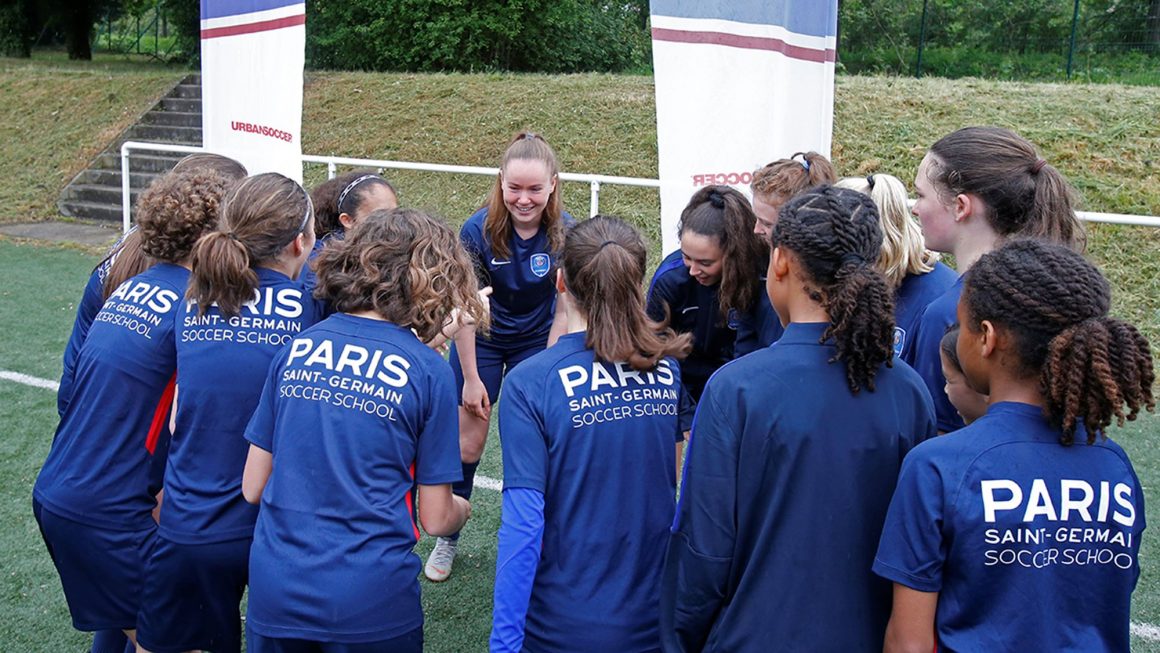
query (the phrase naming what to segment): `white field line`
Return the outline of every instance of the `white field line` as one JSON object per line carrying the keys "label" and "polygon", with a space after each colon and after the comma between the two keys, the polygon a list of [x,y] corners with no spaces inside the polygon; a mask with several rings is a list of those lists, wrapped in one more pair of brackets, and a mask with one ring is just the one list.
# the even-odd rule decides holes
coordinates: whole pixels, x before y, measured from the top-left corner
{"label": "white field line", "polygon": [[[0,379],[11,381],[34,387],[55,391],[59,389],[59,382],[39,378],[12,371],[0,370]],[[502,481],[482,475],[476,475],[473,487],[496,491],[502,491]],[[1150,627],[1154,628],[1158,634],[1156,639],[1160,640],[1160,628]]]}
{"label": "white field line", "polygon": [[1133,622],[1130,626],[1130,633],[1142,639],[1153,641],[1160,641],[1160,627],[1149,624]]}

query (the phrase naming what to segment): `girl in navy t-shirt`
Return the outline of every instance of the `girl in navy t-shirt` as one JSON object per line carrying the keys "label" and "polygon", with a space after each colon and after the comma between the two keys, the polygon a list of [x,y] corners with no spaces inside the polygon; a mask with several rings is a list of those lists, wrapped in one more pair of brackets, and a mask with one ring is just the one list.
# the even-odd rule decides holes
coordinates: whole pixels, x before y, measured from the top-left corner
{"label": "girl in navy t-shirt", "polygon": [[165,480],[159,535],[147,568],[144,598],[138,621],[138,643],[148,651],[210,650],[222,653],[241,650],[239,603],[246,584],[250,544],[257,509],[244,501],[241,491],[242,473],[248,446],[242,434],[257,403],[272,358],[299,333],[320,319],[320,306],[296,279],[314,242],[313,211],[309,197],[298,183],[274,172],[247,178],[234,187],[223,202],[220,229],[202,237],[193,251],[191,281],[187,296],[178,312],[176,417]]}
{"label": "girl in navy t-shirt", "polygon": [[777,314],[787,321],[785,333],[774,345],[726,364],[709,381],[695,417],[665,568],[661,596],[661,631],[667,651],[730,651],[775,648],[782,650],[873,651],[880,646],[889,615],[890,586],[869,571],[903,455],[934,432],[933,408],[920,378],[904,364],[892,362],[893,317],[890,287],[875,267],[882,241],[875,205],[867,196],[849,190],[821,187],[799,195],[785,204],[772,234],[768,292]]}
{"label": "girl in navy t-shirt", "polygon": [[339,175],[320,184],[311,193],[315,214],[314,228],[316,239],[307,265],[302,271],[302,280],[307,287],[313,289],[316,283],[316,277],[311,265],[323,248],[332,240],[341,240],[347,230],[352,228],[373,211],[384,209],[388,210],[398,207],[397,194],[393,186],[384,178],[370,171],[362,170]]}
{"label": "girl in navy t-shirt", "polygon": [[444,358],[423,344],[442,330],[456,310],[468,320],[486,323],[487,313],[477,295],[470,261],[448,226],[416,210],[375,211],[342,240],[326,248],[318,258],[318,294],[339,312],[301,333],[275,357],[256,410],[244,434],[251,445],[243,477],[243,492],[249,502],[261,502],[250,558],[247,646],[250,652],[287,651],[332,642],[337,650],[420,652],[423,618],[419,595],[420,561],[412,550],[420,533],[413,514],[431,536],[457,532],[470,514],[469,502],[452,494],[451,484],[461,477],[454,381]]}
{"label": "girl in navy t-shirt", "polygon": [[[927,247],[935,251],[953,254],[958,271],[965,272],[978,258],[1011,237],[1038,237],[1082,251],[1086,234],[1073,209],[1072,189],[1058,171],[1037,155],[1034,145],[1010,130],[993,127],[967,127],[951,133],[933,144],[918,168],[915,181],[918,199],[911,210],[921,223]],[[955,309],[962,286],[960,279],[923,309],[903,349],[902,358],[922,376],[935,403],[940,432],[950,432],[962,427],[963,422],[945,395],[938,345],[947,328],[955,322]]]}
{"label": "girl in navy t-shirt", "polygon": [[920,226],[910,214],[906,187],[899,178],[884,174],[872,174],[865,177],[844,178],[834,185],[863,193],[871,197],[877,206],[884,237],[878,266],[894,289],[895,308],[894,355],[901,356],[921,313],[929,303],[949,289],[958,277],[953,270],[939,261],[939,254],[926,248]]}
{"label": "girl in navy t-shirt", "polygon": [[[768,238],[776,224],[780,207],[793,197],[809,188],[835,182],[837,178],[834,168],[830,161],[818,152],[797,152],[790,157],[774,161],[753,172],[750,187],[755,218],[754,233],[766,257],[768,256]],[[740,322],[737,331],[737,341],[734,354],[738,357],[770,345],[783,334],[783,325],[770,303],[767,295],[762,291],[749,319]],[[763,289],[766,281],[765,259],[759,276],[760,284]]]}
{"label": "girl in navy t-shirt", "polygon": [[1129,651],[1130,599],[1140,574],[1138,553],[1146,519],[1142,486],[1125,452],[1104,433],[1112,423],[1135,418],[1141,409],[1153,410],[1153,361],[1148,341],[1131,325],[1108,316],[1111,287],[1097,269],[1072,250],[1032,240],[1017,240],[981,257],[966,274],[958,308],[958,356],[970,386],[991,399],[985,416],[953,434],[924,443],[906,456],[879,547],[873,571],[894,583],[894,609],[884,644],[888,652],[918,650],[963,651]]}
{"label": "girl in navy t-shirt", "polygon": [[[507,147],[488,205],[478,210],[461,226],[460,239],[474,261],[479,288],[492,287],[490,302],[491,333],[478,335],[473,327],[459,330],[449,356],[460,397],[459,421],[463,480],[454,487],[457,495],[470,499],[475,474],[486,442],[492,405],[498,400],[503,378],[515,365],[550,346],[562,332],[563,322],[557,302],[553,273],[571,217],[564,211],[560,197],[557,159],[551,147],[537,134],[521,131]],[[425,565],[424,574],[434,582],[448,579],[457,550],[458,533],[438,540]]]}
{"label": "girl in navy t-shirt", "polygon": [[[81,301],[78,305],[74,326],[64,352],[62,374],[58,392],[58,413],[63,416],[70,397],[77,356],[94,318],[110,295],[126,280],[143,272],[153,265],[153,260],[142,252],[140,230],[135,226],[112,247],[107,255],[93,270],[83,292]],[[214,170],[231,180],[238,181],[246,176],[246,170],[241,164],[227,157],[208,153],[197,153],[186,156],[175,165],[172,172],[179,173],[201,170]]]}
{"label": "girl in navy t-shirt", "polygon": [[573,228],[567,236],[556,286],[567,313],[568,332],[553,347],[525,361],[508,376],[506,396],[499,409],[504,459],[503,519],[499,535],[491,651],[659,651],[658,594],[667,529],[674,512],[675,446],[682,438],[678,417],[681,382],[677,358],[689,352],[691,336],[662,328],[646,316],[641,288],[647,253],[639,234],[620,219],[598,216]]}
{"label": "girl in navy t-shirt", "polygon": [[172,399],[176,361],[175,322],[187,284],[190,251],[198,238],[217,224],[219,202],[232,181],[212,169],[169,174],[155,181],[142,195],[137,208],[143,252],[158,263],[123,283],[114,291],[94,319],[78,354],[72,393],[47,458],[34,487],[34,510],[63,587],[77,630],[124,630],[133,638],[144,579],[143,571],[154,542],[156,526],[152,513],[157,504],[151,484],[152,455],[163,432]]}
{"label": "girl in navy t-shirt", "polygon": [[649,288],[647,307],[649,317],[658,323],[667,320],[677,333],[691,333],[693,350],[681,364],[683,382],[692,400],[698,400],[708,378],[723,364],[734,358],[735,343],[740,323],[749,319],[764,291],[759,279],[765,251],[753,237],[755,218],[749,203],[741,193],[727,186],[707,186],[694,194],[683,211],[678,226],[680,249],[666,257],[655,272]]}

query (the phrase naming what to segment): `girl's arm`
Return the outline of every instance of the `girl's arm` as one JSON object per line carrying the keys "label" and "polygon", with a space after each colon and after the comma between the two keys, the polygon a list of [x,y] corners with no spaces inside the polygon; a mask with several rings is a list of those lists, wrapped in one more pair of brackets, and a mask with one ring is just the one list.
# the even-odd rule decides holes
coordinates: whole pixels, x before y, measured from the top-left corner
{"label": "girl's arm", "polygon": [[884,645],[884,653],[932,653],[936,647],[935,626],[935,616],[939,592],[923,592],[895,583],[894,585],[892,614],[887,627]]}
{"label": "girl's arm", "polygon": [[477,368],[476,359],[475,335],[476,329],[472,324],[460,329],[455,335],[455,342],[464,379],[464,385],[462,395],[462,405],[470,414],[482,420],[490,419],[491,407],[486,388],[480,378]]}
{"label": "girl's arm", "polygon": [[493,626],[490,638],[490,652],[495,653],[517,653],[522,650],[525,632],[526,617],[535,576],[540,559],[544,525],[544,494],[537,490],[519,487],[504,489],[501,526],[499,531],[497,561],[494,594]]}
{"label": "girl's arm", "polygon": [[547,346],[551,347],[557,342],[559,338],[567,332],[567,326],[568,320],[567,311],[563,301],[557,299],[552,324],[548,335]]}
{"label": "girl's arm", "polygon": [[252,444],[251,443],[243,473],[242,489],[245,500],[252,504],[258,504],[272,472],[272,453]]}
{"label": "girl's arm", "polygon": [[433,536],[448,536],[460,531],[471,514],[471,506],[467,500],[452,493],[450,484],[430,485],[419,484],[418,489],[418,511],[419,519],[424,531]]}

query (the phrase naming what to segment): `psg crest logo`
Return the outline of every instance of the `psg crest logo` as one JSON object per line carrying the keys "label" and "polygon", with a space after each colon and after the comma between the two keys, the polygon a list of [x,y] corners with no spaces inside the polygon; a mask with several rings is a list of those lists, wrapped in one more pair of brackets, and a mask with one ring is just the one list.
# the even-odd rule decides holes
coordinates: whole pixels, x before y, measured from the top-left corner
{"label": "psg crest logo", "polygon": [[543,277],[549,272],[551,265],[551,261],[549,255],[544,253],[538,253],[532,255],[530,259],[530,270],[538,277]]}

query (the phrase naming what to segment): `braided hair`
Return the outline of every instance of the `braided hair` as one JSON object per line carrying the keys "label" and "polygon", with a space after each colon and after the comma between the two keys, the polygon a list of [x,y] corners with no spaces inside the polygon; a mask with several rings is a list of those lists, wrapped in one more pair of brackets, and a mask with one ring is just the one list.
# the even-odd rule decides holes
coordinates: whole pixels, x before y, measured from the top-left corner
{"label": "braided hair", "polygon": [[1028,377],[1038,376],[1045,403],[1045,414],[1051,423],[1062,430],[1061,444],[1071,445],[1080,419],[1087,430],[1087,443],[1094,443],[1115,417],[1118,426],[1136,417],[1142,407],[1152,411],[1156,405],[1151,391],[1154,380],[1153,362],[1149,343],[1132,324],[1109,317],[1110,285],[1100,272],[1080,255],[1065,247],[1027,239],[1013,241],[982,257],[965,275],[962,299],[971,329],[978,330],[984,319],[1005,328],[1014,338],[1013,352],[1021,362],[1019,372]]}
{"label": "braided hair", "polygon": [[830,362],[844,361],[849,389],[856,394],[863,387],[874,391],[874,377],[881,364],[892,365],[894,312],[893,290],[876,267],[883,239],[876,206],[868,196],[854,191],[827,186],[819,186],[795,197],[782,207],[778,223],[771,235],[771,245],[791,252],[796,255],[807,278],[809,297],[824,307],[832,321],[821,340],[833,339],[837,352]]}

